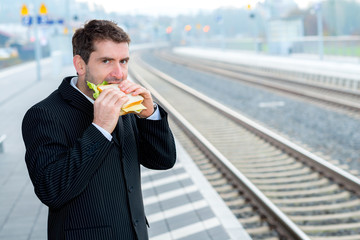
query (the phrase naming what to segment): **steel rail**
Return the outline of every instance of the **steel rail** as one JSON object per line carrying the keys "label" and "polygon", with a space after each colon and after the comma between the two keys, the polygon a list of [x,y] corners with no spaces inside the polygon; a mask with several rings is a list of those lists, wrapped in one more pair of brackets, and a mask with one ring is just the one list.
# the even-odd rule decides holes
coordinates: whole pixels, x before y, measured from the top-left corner
{"label": "steel rail", "polygon": [[322,158],[310,152],[298,145],[275,133],[245,117],[228,107],[217,102],[203,94],[177,81],[169,76],[147,64],[143,62],[140,63],[147,69],[168,82],[195,96],[207,104],[217,109],[222,112],[222,114],[226,115],[234,121],[243,126],[285,152],[307,165],[315,169],[322,174],[333,180],[348,190],[357,194],[360,194],[360,179],[357,177],[330,163]]}
{"label": "steel rail", "polygon": [[[240,72],[235,72],[231,70],[217,68],[212,65],[210,66],[193,61],[190,63],[183,61],[173,59],[169,59],[169,57],[166,57],[167,60],[189,67],[198,70],[200,70],[217,74],[246,82],[250,84],[257,85],[288,93],[299,96],[329,104],[329,103],[340,107],[349,109],[353,111],[360,112],[360,104],[352,102],[348,100],[336,98],[330,96],[326,96],[314,93],[306,92],[295,88],[284,86],[283,84],[271,82],[266,80],[260,79],[266,77],[262,75],[261,76],[248,74]],[[329,88],[321,87],[322,90],[333,91],[335,90]],[[317,85],[313,88],[321,88]],[[348,93],[354,95],[354,92]],[[291,83],[295,83],[292,80]],[[307,83],[306,86],[310,86]],[[300,82],[295,82],[298,84]],[[336,91],[339,92],[339,90]]]}
{"label": "steel rail", "polygon": [[[339,94],[351,96],[360,98],[360,91],[346,88],[339,86],[337,87],[322,83],[311,80],[313,78],[320,78],[323,76],[319,74],[310,75],[310,80],[306,76],[306,74],[300,74],[296,71],[292,72],[292,70],[268,73],[275,69],[268,67],[264,69],[254,66],[250,66],[237,63],[233,63],[221,61],[217,61],[215,62],[207,59],[201,58],[196,58],[196,63],[201,63],[207,65],[216,65],[217,68],[225,69],[234,72],[245,73],[251,75],[262,77],[282,82],[289,83],[312,88],[322,90],[333,92]],[[177,59],[174,61],[181,61],[181,64],[188,66],[190,64],[183,60],[184,58],[179,59],[179,58],[162,51],[161,53],[156,52],[155,55],[169,60],[170,61]],[[312,83],[308,82],[308,81],[313,81]]]}
{"label": "steel rail", "polygon": [[[221,170],[225,177],[235,186],[252,202],[267,219],[272,226],[276,228],[280,235],[284,236],[290,239],[309,240],[311,239],[293,222],[275,205],[244,175],[222,154],[198,131],[174,108],[150,85],[138,74],[130,70],[130,75],[134,77],[138,82],[151,91],[154,97],[169,113],[177,124],[181,125],[185,132],[189,135],[192,140],[198,144],[203,152],[212,159]],[[161,78],[170,78],[166,76],[161,76]],[[186,90],[192,92],[190,88]]]}

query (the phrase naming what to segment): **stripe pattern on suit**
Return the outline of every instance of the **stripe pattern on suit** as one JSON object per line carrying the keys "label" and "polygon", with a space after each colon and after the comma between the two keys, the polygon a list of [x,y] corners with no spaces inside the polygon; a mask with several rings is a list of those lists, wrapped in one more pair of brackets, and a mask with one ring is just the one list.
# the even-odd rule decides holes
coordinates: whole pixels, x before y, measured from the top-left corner
{"label": "stripe pattern on suit", "polygon": [[67,77],[51,95],[28,110],[23,119],[22,130],[26,151],[25,159],[30,177],[36,194],[41,201],[49,207],[48,226],[48,239],[141,239],[148,239],[147,230],[147,222],[144,211],[141,189],[140,164],[150,169],[169,169],[175,164],[176,154],[174,140],[167,121],[167,113],[159,106],[162,119],[156,121],[137,118],[132,114],[121,116],[113,133],[113,141],[108,141],[96,127],[92,125],[93,115],[93,105],[80,93],[69,84],[72,77]]}

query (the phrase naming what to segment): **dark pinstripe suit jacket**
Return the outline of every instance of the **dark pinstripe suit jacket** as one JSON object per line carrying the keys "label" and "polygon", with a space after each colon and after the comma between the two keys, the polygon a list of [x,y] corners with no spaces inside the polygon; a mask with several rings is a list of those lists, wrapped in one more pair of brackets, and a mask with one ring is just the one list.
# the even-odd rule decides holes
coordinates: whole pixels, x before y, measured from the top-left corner
{"label": "dark pinstripe suit jacket", "polygon": [[37,195],[41,201],[49,207],[48,226],[48,239],[102,239],[122,239],[126,240],[139,239],[148,239],[147,230],[140,183],[140,164],[152,169],[167,169],[174,166],[176,155],[173,137],[168,125],[166,112],[160,107],[162,120],[155,121],[140,119],[131,114],[120,117],[119,122],[113,134],[113,141],[109,141],[91,124],[93,119],[93,105],[82,95],[69,84],[71,77],[64,79],[59,88],[48,97],[28,110],[23,120],[22,131],[26,149],[26,154],[25,158],[29,173]]}

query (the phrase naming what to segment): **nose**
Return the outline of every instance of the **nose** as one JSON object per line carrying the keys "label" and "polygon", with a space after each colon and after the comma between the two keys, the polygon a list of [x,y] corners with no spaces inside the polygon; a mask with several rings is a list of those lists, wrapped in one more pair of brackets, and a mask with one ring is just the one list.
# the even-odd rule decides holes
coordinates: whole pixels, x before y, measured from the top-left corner
{"label": "nose", "polygon": [[123,71],[122,67],[120,63],[116,64],[114,64],[114,66],[110,74],[110,76],[115,78],[118,79],[123,79],[124,75],[124,69]]}

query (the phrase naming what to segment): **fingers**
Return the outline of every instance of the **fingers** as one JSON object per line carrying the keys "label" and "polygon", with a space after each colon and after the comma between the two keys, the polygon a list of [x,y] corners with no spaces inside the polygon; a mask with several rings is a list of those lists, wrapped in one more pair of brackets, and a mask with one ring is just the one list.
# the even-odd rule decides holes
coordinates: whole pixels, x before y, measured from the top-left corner
{"label": "fingers", "polygon": [[[114,89],[105,89],[100,95],[98,99],[100,100],[97,102],[101,102],[102,104],[110,106],[119,104],[124,103],[128,100],[128,98],[125,93],[121,92],[122,91],[117,91]],[[122,106],[121,104],[120,108]]]}
{"label": "fingers", "polygon": [[154,111],[153,104],[153,100],[150,91],[143,87],[129,80],[123,80],[119,85],[120,90],[127,94],[132,93],[133,96],[140,95],[144,98],[144,100],[142,104],[146,107],[146,109],[141,111],[140,116],[145,118],[150,116]]}
{"label": "fingers", "polygon": [[122,82],[119,86],[121,90],[122,91],[127,94],[130,93],[134,92],[139,89],[142,88],[141,86],[132,82],[128,81],[123,81],[125,82]]}
{"label": "fingers", "polygon": [[141,95],[145,98],[151,97],[150,96],[150,91],[149,91],[146,89],[142,87],[138,88],[137,88],[133,90],[133,94],[131,94],[135,96],[137,95]]}
{"label": "fingers", "polygon": [[94,117],[93,122],[107,131],[111,133],[116,126],[119,116],[122,107],[124,103],[128,101],[128,97],[123,93],[119,91],[112,89],[105,89],[95,101],[94,106]]}
{"label": "fingers", "polygon": [[119,85],[120,90],[124,92],[125,93],[130,93],[129,88],[133,85],[135,84],[129,80],[123,80]]}
{"label": "fingers", "polygon": [[132,93],[133,96],[140,95],[144,97],[144,99],[151,99],[151,93],[145,88],[129,80],[123,80],[119,85],[120,90],[127,94]]}

